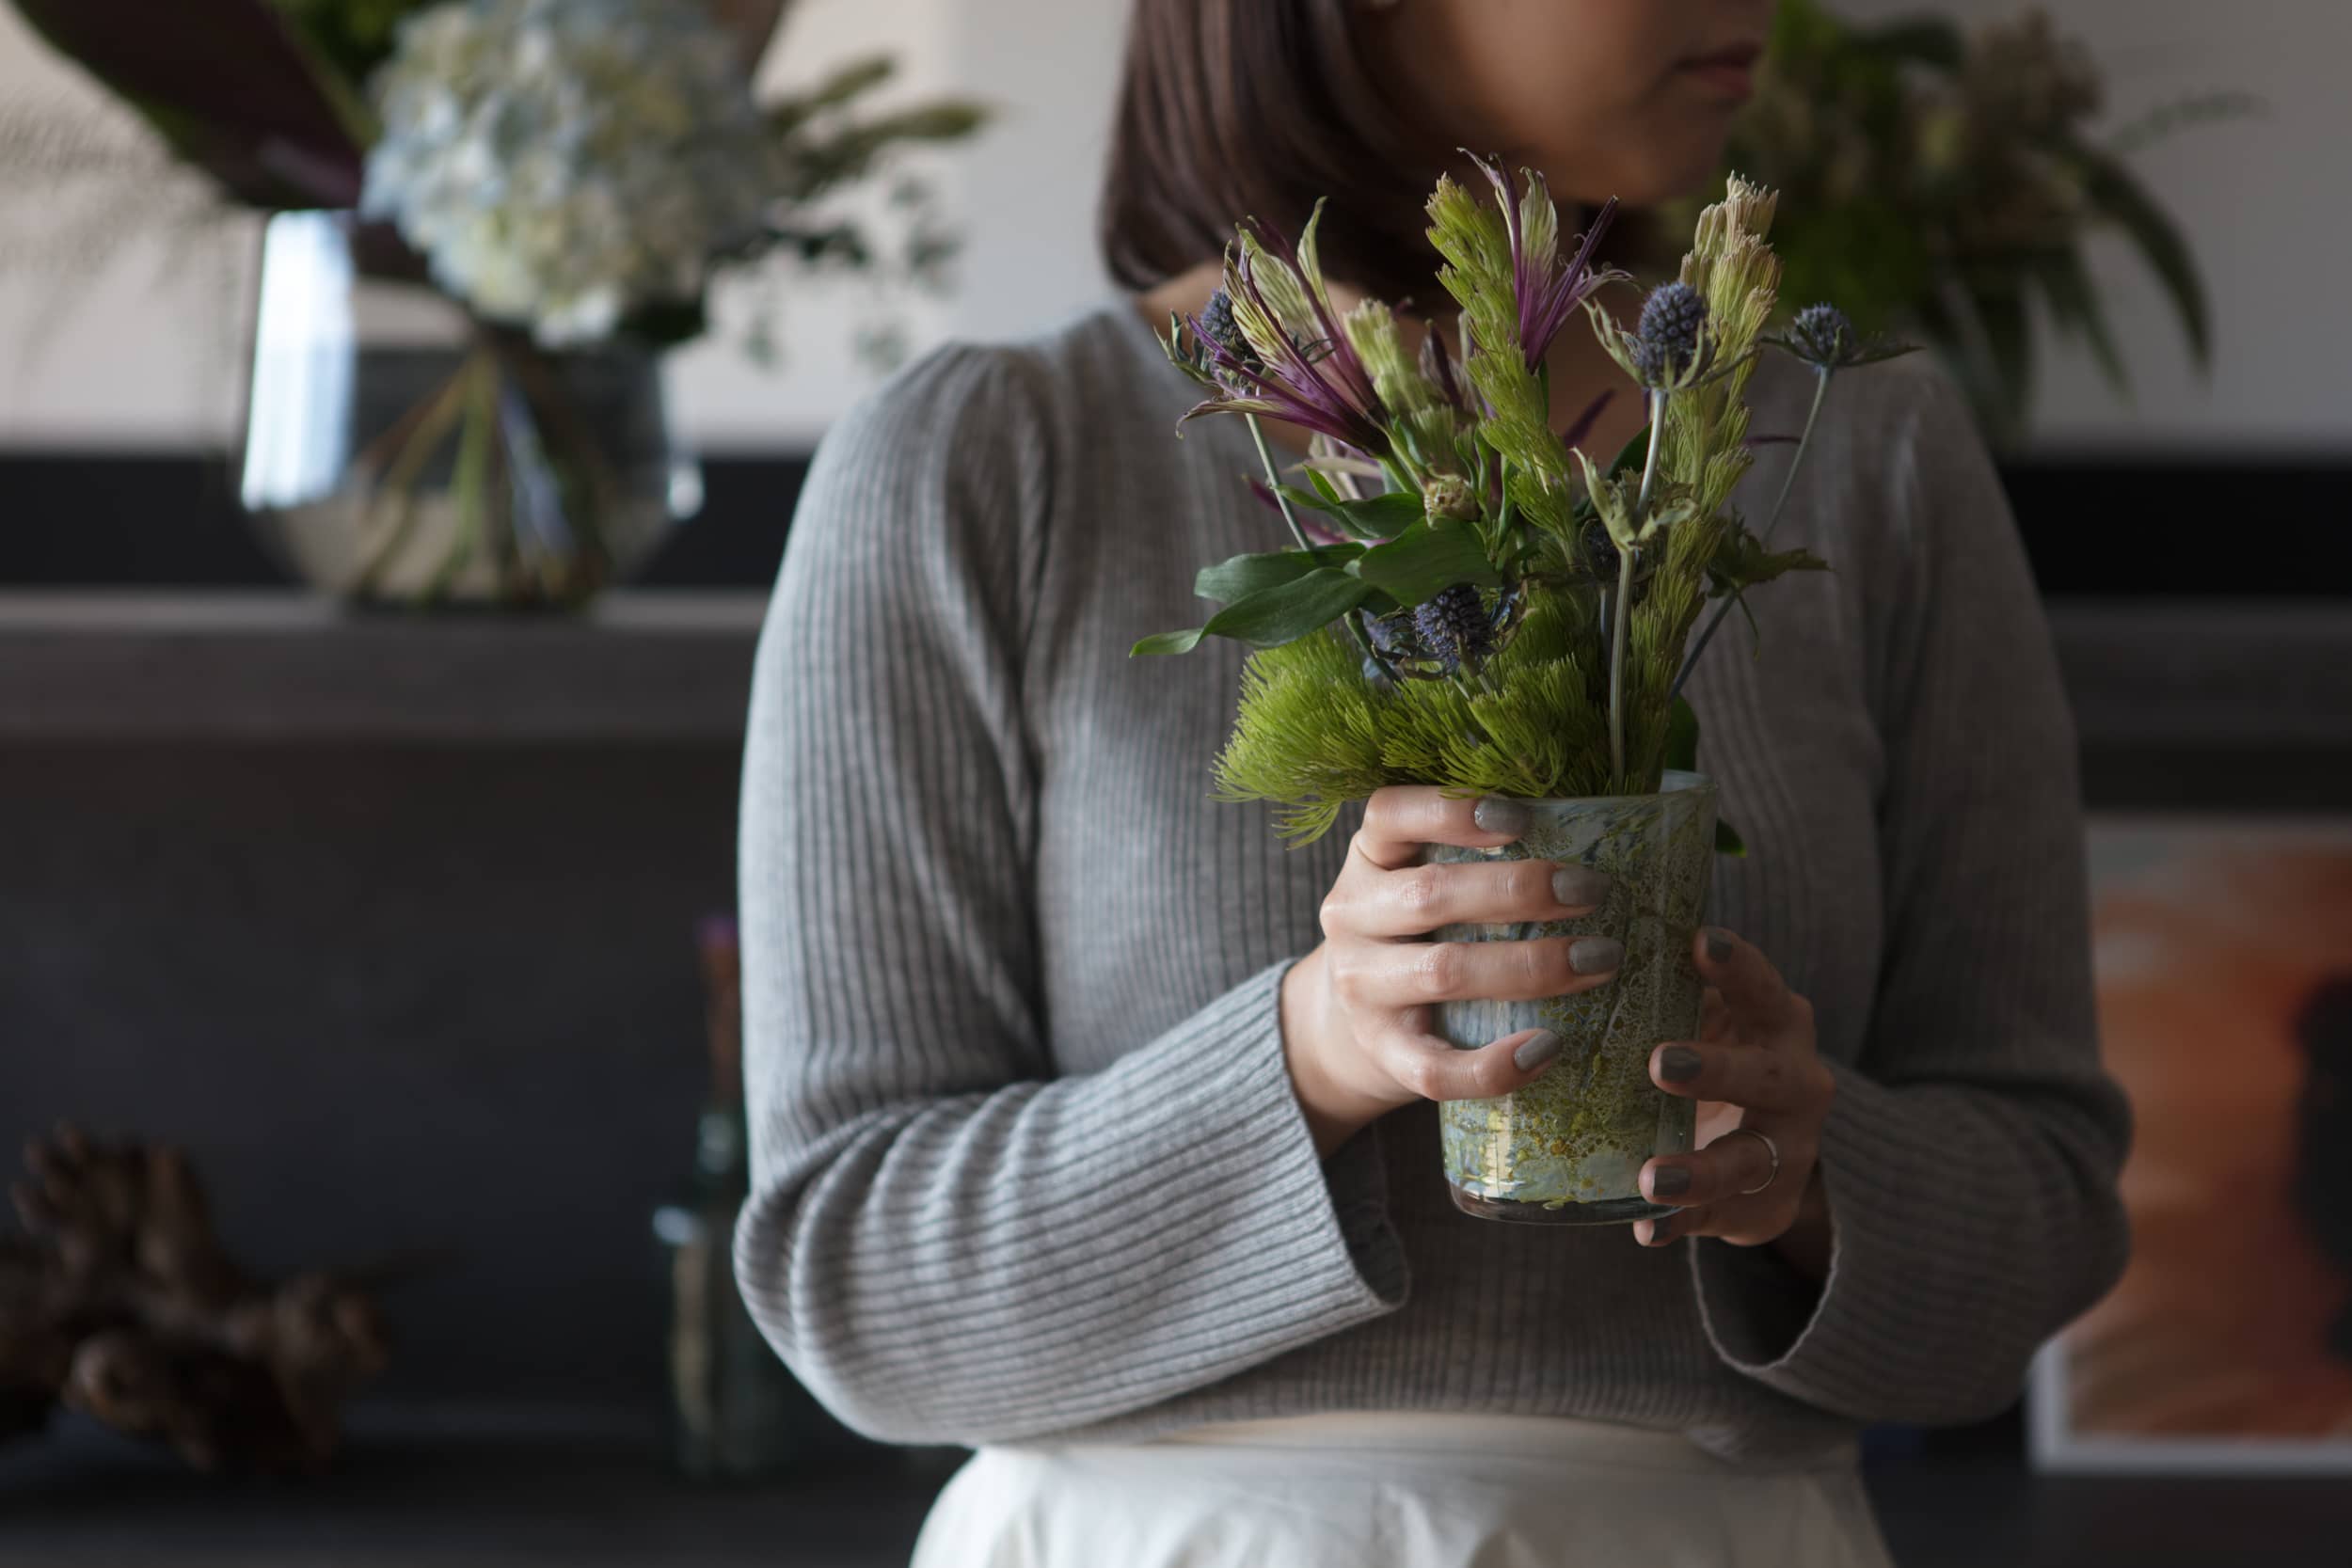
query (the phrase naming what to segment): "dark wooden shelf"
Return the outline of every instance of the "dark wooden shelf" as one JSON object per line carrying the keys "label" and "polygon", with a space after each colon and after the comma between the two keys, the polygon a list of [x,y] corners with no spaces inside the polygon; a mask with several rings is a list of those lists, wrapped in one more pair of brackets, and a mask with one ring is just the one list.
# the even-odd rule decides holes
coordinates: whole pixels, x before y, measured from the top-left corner
{"label": "dark wooden shelf", "polygon": [[[732,742],[741,735],[753,648],[768,596],[762,590],[616,592],[581,616],[358,613],[298,592],[19,591],[0,593],[0,741]],[[2087,754],[2153,768],[2237,757],[2255,769],[2273,754],[2352,752],[2352,606],[2341,600],[2058,599],[2050,616]]]}
{"label": "dark wooden shelf", "polygon": [[742,732],[751,658],[766,595],[747,591],[624,592],[608,596],[582,615],[424,614],[351,611],[324,597],[291,592],[45,591],[0,594],[0,741],[735,742]]}

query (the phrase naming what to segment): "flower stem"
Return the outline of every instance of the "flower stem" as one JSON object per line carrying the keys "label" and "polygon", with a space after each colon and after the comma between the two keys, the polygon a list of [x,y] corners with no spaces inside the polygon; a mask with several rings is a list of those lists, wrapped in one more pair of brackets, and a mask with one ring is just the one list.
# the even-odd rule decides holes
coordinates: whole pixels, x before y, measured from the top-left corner
{"label": "flower stem", "polygon": [[[1629,631],[1629,612],[1635,547],[1629,544],[1619,544],[1620,569],[1613,608],[1614,613],[1610,646],[1610,713],[1613,773],[1622,782],[1625,772],[1623,672]],[[1663,420],[1668,400],[1664,392],[1652,392],[1648,447],[1643,479],[1635,509],[1636,527],[1645,523],[1660,464]]]}
{"label": "flower stem", "polygon": [[1629,625],[1629,606],[1633,575],[1634,548],[1621,546],[1619,580],[1615,594],[1613,628],[1611,646],[1610,683],[1610,708],[1613,772],[1622,781],[1625,773],[1623,673]]}
{"label": "flower stem", "polygon": [[[1828,369],[1817,372],[1817,386],[1802,433],[1772,509],[1759,536],[1759,545],[1768,545],[1790,493],[1797,471],[1804,460],[1833,373]],[[1687,655],[1668,692],[1669,703],[1677,694],[1740,594],[1736,589],[1724,596]]]}
{"label": "flower stem", "polygon": [[1663,420],[1668,394],[1659,391],[1649,394],[1652,404],[1648,443],[1643,479],[1636,505],[1637,516],[1645,513],[1652,494],[1660,462]]}
{"label": "flower stem", "polygon": [[[1301,548],[1311,552],[1314,546],[1308,541],[1288,499],[1282,492],[1279,474],[1257,415],[1253,413],[1244,416],[1264,468],[1279,511]],[[1360,623],[1360,610],[1350,610],[1343,618],[1359,648],[1391,683],[1397,679],[1395,671],[1372,644]]]}

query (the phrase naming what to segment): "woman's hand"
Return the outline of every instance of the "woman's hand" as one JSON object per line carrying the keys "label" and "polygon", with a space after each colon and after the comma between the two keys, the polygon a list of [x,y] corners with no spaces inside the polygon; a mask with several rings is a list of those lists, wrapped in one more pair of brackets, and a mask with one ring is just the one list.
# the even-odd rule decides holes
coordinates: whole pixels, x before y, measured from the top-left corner
{"label": "woman's hand", "polygon": [[1512,923],[1570,918],[1592,912],[1607,892],[1605,874],[1542,859],[1417,865],[1422,843],[1490,847],[1509,842],[1527,827],[1527,807],[1507,798],[1447,798],[1434,785],[1395,785],[1372,793],[1342,872],[1320,908],[1325,940],[1285,974],[1280,1005],[1286,1055],[1295,1091],[1320,1154],[1327,1155],[1376,1116],[1417,1100],[1485,1099],[1516,1090],[1537,1078],[1558,1053],[1562,1043],[1549,1030],[1521,1030],[1473,1050],[1459,1050],[1431,1031],[1431,1004],[1446,998],[1539,999],[1607,984],[1622,960],[1622,945],[1612,938],[1556,936],[1522,941],[1420,941],[1445,923]]}
{"label": "woman's hand", "polygon": [[[1666,1092],[1701,1101],[1695,1152],[1648,1161],[1641,1175],[1641,1190],[1654,1200],[1682,1210],[1673,1217],[1637,1222],[1637,1239],[1661,1246],[1681,1236],[1713,1236],[1744,1247],[1776,1242],[1792,1263],[1818,1280],[1826,1273],[1828,1218],[1816,1170],[1820,1136],[1834,1096],[1835,1079],[1818,1053],[1811,1004],[1789,989],[1772,964],[1753,945],[1721,928],[1704,927],[1694,935],[1695,959],[1705,982],[1699,1040],[1663,1042],[1651,1053],[1650,1077]],[[1776,1176],[1766,1137],[1779,1155]]]}

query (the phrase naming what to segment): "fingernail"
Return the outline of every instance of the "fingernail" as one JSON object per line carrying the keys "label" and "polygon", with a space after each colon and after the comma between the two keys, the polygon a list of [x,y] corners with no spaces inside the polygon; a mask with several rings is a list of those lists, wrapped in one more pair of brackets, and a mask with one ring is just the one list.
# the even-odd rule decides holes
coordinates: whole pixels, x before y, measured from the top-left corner
{"label": "fingernail", "polygon": [[1568,953],[1572,970],[1581,974],[1599,974],[1614,970],[1622,963],[1624,953],[1623,943],[1616,939],[1605,937],[1585,937],[1572,943]]}
{"label": "fingernail", "polygon": [[1703,1067],[1703,1060],[1697,1052],[1687,1047],[1676,1046],[1667,1049],[1661,1055],[1659,1073],[1666,1081],[1677,1083],[1687,1082],[1698,1076]]}
{"label": "fingernail", "polygon": [[1708,928],[1706,938],[1706,948],[1710,960],[1719,963],[1727,962],[1733,955],[1733,944],[1728,935],[1719,929]]}
{"label": "fingernail", "polygon": [[1661,1197],[1680,1196],[1690,1190],[1692,1180],[1690,1169],[1682,1166],[1665,1166],[1657,1170],[1652,1177],[1652,1193]]}
{"label": "fingernail", "polygon": [[1673,1232],[1665,1227],[1669,1222],[1660,1221],[1654,1224],[1651,1237],[1647,1244],[1654,1247],[1661,1247],[1670,1244],[1675,1239]]}
{"label": "fingernail", "polygon": [[1558,869],[1553,874],[1551,883],[1555,900],[1561,904],[1573,907],[1596,906],[1605,901],[1611,881],[1607,874],[1586,867],[1571,866]]}
{"label": "fingernail", "polygon": [[1562,1038],[1557,1033],[1542,1029],[1515,1051],[1513,1060],[1521,1070],[1530,1070],[1550,1061],[1560,1053],[1563,1046]]}
{"label": "fingernail", "polygon": [[1517,835],[1524,833],[1532,822],[1532,812],[1523,802],[1506,798],[1490,796],[1480,799],[1473,810],[1474,822],[1481,831]]}

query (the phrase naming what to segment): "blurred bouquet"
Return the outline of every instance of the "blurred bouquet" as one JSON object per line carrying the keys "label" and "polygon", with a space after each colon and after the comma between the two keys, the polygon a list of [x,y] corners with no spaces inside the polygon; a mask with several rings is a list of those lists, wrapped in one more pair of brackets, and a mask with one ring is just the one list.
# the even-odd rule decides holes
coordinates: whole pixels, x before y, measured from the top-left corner
{"label": "blurred bouquet", "polygon": [[[637,450],[666,444],[652,355],[703,334],[709,287],[723,272],[774,257],[894,285],[938,288],[954,247],[920,176],[899,173],[887,192],[897,244],[881,244],[875,219],[841,203],[902,148],[962,139],[985,118],[977,104],[947,100],[869,113],[866,98],[893,74],[888,58],[859,60],[800,94],[761,103],[751,80],[786,0],[15,0],[34,26],[148,120],[181,159],[204,172],[231,201],[275,214],[264,254],[245,468],[247,506],[307,576],[357,597],[579,604],[628,566],[672,519],[665,452]],[[456,309],[460,348],[418,386],[417,358],[358,346],[347,300],[330,324],[292,321],[355,278],[432,290]],[[894,340],[869,331],[860,348],[886,360]]]}
{"label": "blurred bouquet", "polygon": [[2166,288],[2200,369],[2209,353],[2206,300],[2191,252],[2169,216],[2126,166],[2127,155],[2176,128],[2249,113],[2258,103],[2244,93],[2217,93],[2169,103],[2103,139],[2087,129],[2103,105],[2102,80],[2081,42],[2058,34],[2040,9],[1970,31],[1932,15],[1872,27],[1847,24],[1816,0],[1782,0],[1755,97],[1733,133],[1728,164],[1780,189],[1791,210],[1774,242],[1795,297],[1836,296],[1865,326],[1906,330],[1934,345],[1967,389],[1989,439],[2010,444],[2022,434],[2034,378],[2027,297],[2037,293],[2057,326],[2086,341],[2119,392],[2127,380],[2083,254],[2086,237],[2105,227],[2127,235]]}
{"label": "blurred bouquet", "polygon": [[[618,331],[666,345],[700,333],[705,290],[716,268],[777,251],[859,270],[883,263],[869,225],[817,207],[869,176],[898,148],[962,139],[984,120],[977,104],[944,100],[862,117],[862,99],[894,73],[887,57],[856,61],[803,93],[759,103],[750,77],[787,0],[191,0],[160,8],[133,0],[14,0],[36,28],[143,116],[183,159],[206,172],[231,200],[264,211],[356,209],[395,230],[365,240],[361,265],[377,275],[430,280],[485,318],[525,325],[548,346],[594,341]],[[950,237],[928,229],[907,241],[905,272],[929,277],[954,248]]]}

